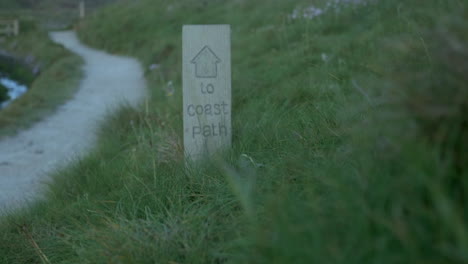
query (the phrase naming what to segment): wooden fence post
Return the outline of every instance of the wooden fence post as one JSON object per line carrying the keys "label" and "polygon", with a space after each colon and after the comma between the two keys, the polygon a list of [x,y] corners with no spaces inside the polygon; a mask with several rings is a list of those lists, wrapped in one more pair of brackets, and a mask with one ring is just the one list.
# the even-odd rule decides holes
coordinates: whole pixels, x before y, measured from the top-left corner
{"label": "wooden fence post", "polygon": [[15,19],[13,23],[13,34],[14,36],[18,36],[19,34],[20,27],[19,24],[19,20],[17,19]]}
{"label": "wooden fence post", "polygon": [[83,19],[85,16],[85,3],[84,1],[80,1],[79,6],[79,15],[80,19]]}

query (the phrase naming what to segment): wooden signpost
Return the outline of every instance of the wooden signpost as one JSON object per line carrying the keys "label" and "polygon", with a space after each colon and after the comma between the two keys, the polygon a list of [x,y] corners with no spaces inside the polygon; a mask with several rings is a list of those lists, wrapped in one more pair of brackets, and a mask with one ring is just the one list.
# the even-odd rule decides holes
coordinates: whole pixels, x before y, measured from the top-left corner
{"label": "wooden signpost", "polygon": [[230,40],[230,25],[185,25],[183,29],[183,97],[184,149],[186,157],[194,161],[210,157],[221,151],[231,147],[231,63]]}

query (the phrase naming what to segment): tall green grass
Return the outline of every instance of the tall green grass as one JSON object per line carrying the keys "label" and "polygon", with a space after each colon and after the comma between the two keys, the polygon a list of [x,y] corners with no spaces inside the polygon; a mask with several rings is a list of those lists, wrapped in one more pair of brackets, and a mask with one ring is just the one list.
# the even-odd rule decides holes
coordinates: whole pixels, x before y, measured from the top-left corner
{"label": "tall green grass", "polygon": [[[103,125],[99,143],[90,155],[57,172],[45,201],[5,218],[0,228],[0,260],[4,263],[125,263],[462,263],[468,263],[467,196],[467,95],[465,71],[467,64],[467,4],[462,1],[381,0],[365,5],[343,7],[339,12],[330,12],[312,20],[288,18],[294,8],[310,6],[310,1],[174,1],[142,0],[109,7],[80,25],[80,36],[88,44],[116,53],[124,53],[138,57],[144,65],[159,64],[159,69],[145,72],[152,95],[139,110],[124,108]],[[181,25],[227,23],[232,26],[233,82],[233,149],[218,161],[194,167],[185,167],[182,149],[181,62]],[[165,90],[170,80],[177,91],[171,97]]]}

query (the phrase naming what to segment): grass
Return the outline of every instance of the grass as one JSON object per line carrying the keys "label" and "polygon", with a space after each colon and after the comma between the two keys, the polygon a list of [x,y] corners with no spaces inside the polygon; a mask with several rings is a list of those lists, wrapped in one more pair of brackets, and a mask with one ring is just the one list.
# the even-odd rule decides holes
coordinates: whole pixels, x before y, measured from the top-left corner
{"label": "grass", "polygon": [[28,77],[22,81],[28,85],[29,91],[21,97],[14,101],[7,107],[0,111],[0,137],[13,134],[20,130],[28,127],[55,111],[56,107],[62,104],[73,96],[81,78],[81,71],[82,59],[68,51],[60,45],[53,43],[49,38],[46,32],[40,29],[36,26],[34,21],[28,19],[21,22],[22,30],[20,36],[13,38],[8,38],[1,44],[1,48],[10,52],[20,58],[30,57],[34,59],[34,65],[41,65],[41,71],[39,75],[35,77]]}
{"label": "grass", "polygon": [[[141,263],[467,263],[468,234],[467,217],[467,93],[465,72],[468,53],[466,32],[468,5],[463,1],[382,0],[372,4],[346,7],[311,20],[287,18],[295,8],[309,6],[311,1],[189,1],[142,0],[108,7],[80,25],[80,36],[86,43],[116,53],[124,53],[138,57],[145,66],[160,64],[159,69],[146,71],[151,95],[141,109],[123,108],[103,125],[98,145],[88,156],[56,172],[45,201],[5,217],[0,227],[0,263]],[[181,58],[181,25],[227,23],[232,25],[233,83],[233,149],[218,161],[186,168],[182,155]],[[165,87],[170,80],[177,90],[173,96],[166,95]]]}
{"label": "grass", "polygon": [[9,99],[8,92],[7,88],[5,87],[1,84],[0,85],[0,103]]}
{"label": "grass", "polygon": [[[5,18],[19,16],[23,18],[33,18],[41,23],[41,27],[50,30],[60,30],[64,28],[71,28],[79,19],[79,5],[80,1],[74,0],[36,0],[32,1],[28,0],[3,0],[0,3],[0,17]],[[125,1],[123,0],[85,0],[86,10],[86,15],[93,15],[94,10],[101,7],[116,1]]]}

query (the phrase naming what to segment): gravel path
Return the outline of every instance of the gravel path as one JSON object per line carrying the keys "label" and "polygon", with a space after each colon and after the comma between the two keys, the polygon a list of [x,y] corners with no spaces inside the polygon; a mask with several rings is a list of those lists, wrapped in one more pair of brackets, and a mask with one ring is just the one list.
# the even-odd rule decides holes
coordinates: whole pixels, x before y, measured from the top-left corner
{"label": "gravel path", "polygon": [[84,76],[78,91],[71,100],[59,107],[55,114],[36,124],[28,130],[23,131],[12,137],[6,138],[0,141],[0,214],[5,213],[7,208],[14,208],[23,205],[34,198],[38,198],[50,172],[70,160],[84,154],[96,141],[96,130],[104,117],[124,102],[134,106],[141,102],[146,93],[146,85],[140,64],[134,59],[109,55],[82,45],[78,40],[74,32],[56,32],[51,34],[51,38],[85,59]]}

